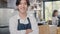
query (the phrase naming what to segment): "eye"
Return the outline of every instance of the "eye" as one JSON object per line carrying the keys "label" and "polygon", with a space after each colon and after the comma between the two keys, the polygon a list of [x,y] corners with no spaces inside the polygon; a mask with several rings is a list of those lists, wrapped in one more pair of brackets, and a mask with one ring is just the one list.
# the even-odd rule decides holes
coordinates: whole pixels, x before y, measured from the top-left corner
{"label": "eye", "polygon": [[21,3],[18,5],[23,5],[21,4],[26,5],[27,5],[27,3]]}
{"label": "eye", "polygon": [[27,5],[27,3],[23,3],[26,5]]}

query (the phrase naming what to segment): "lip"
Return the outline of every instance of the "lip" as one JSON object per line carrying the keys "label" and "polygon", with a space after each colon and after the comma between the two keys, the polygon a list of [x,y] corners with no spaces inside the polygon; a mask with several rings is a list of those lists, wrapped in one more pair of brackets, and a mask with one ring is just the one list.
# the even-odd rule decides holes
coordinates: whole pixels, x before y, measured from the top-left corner
{"label": "lip", "polygon": [[22,8],[20,9],[24,9],[26,8]]}

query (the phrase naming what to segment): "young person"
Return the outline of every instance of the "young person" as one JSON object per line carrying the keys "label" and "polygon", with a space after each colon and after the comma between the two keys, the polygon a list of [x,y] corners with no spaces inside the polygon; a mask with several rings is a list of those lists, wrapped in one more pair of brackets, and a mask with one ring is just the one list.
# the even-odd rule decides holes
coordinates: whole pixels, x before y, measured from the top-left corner
{"label": "young person", "polygon": [[14,16],[10,18],[9,22],[9,26],[10,34],[38,34],[39,32],[38,25],[35,18],[33,17],[35,16],[28,15],[27,12],[29,5],[30,5],[29,0],[17,0],[16,3],[16,4],[18,11],[19,14]]}
{"label": "young person", "polygon": [[58,10],[54,10],[53,14],[52,17],[53,15],[52,20],[52,25],[58,25],[58,19],[59,21],[58,16]]}

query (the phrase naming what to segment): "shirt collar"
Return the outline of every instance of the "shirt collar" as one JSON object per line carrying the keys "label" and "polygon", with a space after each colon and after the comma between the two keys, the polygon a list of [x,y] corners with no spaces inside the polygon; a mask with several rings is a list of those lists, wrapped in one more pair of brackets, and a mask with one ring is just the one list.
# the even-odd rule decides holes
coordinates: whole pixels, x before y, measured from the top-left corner
{"label": "shirt collar", "polygon": [[[21,19],[18,13],[17,18],[17,19]],[[26,18],[29,17],[28,13]]]}

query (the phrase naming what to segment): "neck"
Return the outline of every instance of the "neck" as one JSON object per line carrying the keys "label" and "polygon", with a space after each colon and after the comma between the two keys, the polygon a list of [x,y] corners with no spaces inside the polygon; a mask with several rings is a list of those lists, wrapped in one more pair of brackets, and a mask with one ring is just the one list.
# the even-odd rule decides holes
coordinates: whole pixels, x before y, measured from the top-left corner
{"label": "neck", "polygon": [[20,18],[25,19],[27,17],[27,13],[19,13]]}

